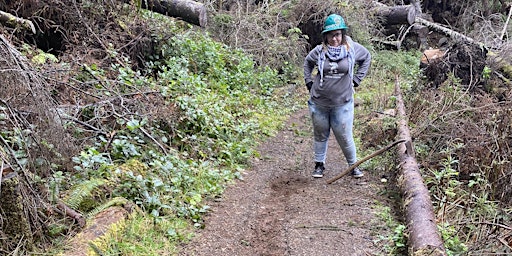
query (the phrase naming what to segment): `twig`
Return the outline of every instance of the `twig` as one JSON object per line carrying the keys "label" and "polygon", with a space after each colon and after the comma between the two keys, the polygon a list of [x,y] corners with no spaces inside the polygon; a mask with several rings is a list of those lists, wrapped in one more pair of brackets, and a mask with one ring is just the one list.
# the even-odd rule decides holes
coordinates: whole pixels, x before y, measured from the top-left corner
{"label": "twig", "polygon": [[497,223],[487,222],[477,222],[472,224],[481,224],[492,225],[500,227],[505,229],[512,230],[512,227],[505,225]]}
{"label": "twig", "polygon": [[512,247],[510,246],[509,246],[508,242],[503,239],[504,238],[498,237],[500,238],[497,238],[501,243],[507,247],[512,250]]}
{"label": "twig", "polygon": [[508,79],[503,75],[500,73],[496,71],[492,72],[495,74],[506,83],[510,85],[512,84],[512,81]]}
{"label": "twig", "polygon": [[505,23],[502,31],[500,37],[501,40],[503,40],[505,34],[508,26],[508,24],[512,15],[512,3],[509,8],[509,13],[507,19]]}
{"label": "twig", "polygon": [[99,128],[97,128],[85,122],[78,120],[78,119],[66,116],[63,117],[63,119],[66,119],[77,123],[87,127],[93,130],[98,133],[100,133],[106,135],[107,133]]}
{"label": "twig", "polygon": [[0,140],[7,148],[10,154],[18,166],[23,170],[24,170],[23,166],[18,160],[14,151],[7,142],[2,136],[0,136]]}
{"label": "twig", "polygon": [[156,144],[161,148],[164,154],[167,154],[167,152],[166,148],[161,145],[157,140],[141,127],[140,130],[147,136]]}
{"label": "twig", "polygon": [[[166,153],[167,155],[167,151],[165,147],[160,144],[157,140],[146,131],[143,127],[139,127],[138,129],[139,129],[149,138],[157,145],[158,145],[165,155]],[[117,117],[122,118],[127,121],[130,121],[127,118],[116,113],[113,114],[117,116]]]}
{"label": "twig", "polygon": [[97,76],[94,72],[88,65],[84,64],[81,66],[94,78],[105,88],[107,87],[104,85],[104,81]]}
{"label": "twig", "polygon": [[[72,85],[71,83],[64,83],[65,86],[68,86],[82,93],[98,99],[101,99],[101,97],[88,92]],[[76,79],[72,78],[69,79],[72,80],[76,82],[84,84],[83,83],[85,82],[82,82]]]}
{"label": "twig", "polygon": [[407,140],[403,139],[394,142],[385,147],[380,149],[368,156],[360,160],[355,163],[349,168],[344,171],[335,177],[327,181],[327,184],[330,184],[335,181],[341,178],[353,170],[362,163],[386,151],[398,144],[406,141]]}
{"label": "twig", "polygon": [[302,225],[294,227],[297,229],[315,229],[331,231],[346,231],[346,230],[336,226],[326,225],[319,225],[311,226]]}
{"label": "twig", "polygon": [[1,193],[1,186],[3,177],[4,163],[3,159],[2,158],[2,163],[0,167],[0,195]]}
{"label": "twig", "polygon": [[[107,46],[105,44],[99,37],[92,29],[84,19],[79,8],[78,8],[76,0],[73,0],[73,3],[76,11],[78,15],[80,20],[91,34],[93,35],[107,53],[109,52],[109,50]],[[117,57],[114,57],[117,63],[124,67],[125,67],[124,63],[120,61]]]}

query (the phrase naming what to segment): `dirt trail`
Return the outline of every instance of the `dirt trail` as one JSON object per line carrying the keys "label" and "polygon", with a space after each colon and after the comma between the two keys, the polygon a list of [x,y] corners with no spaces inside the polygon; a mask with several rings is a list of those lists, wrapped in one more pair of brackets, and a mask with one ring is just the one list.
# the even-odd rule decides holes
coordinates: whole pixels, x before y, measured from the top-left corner
{"label": "dirt trail", "polygon": [[326,175],[320,179],[311,178],[310,173],[314,165],[312,158],[312,135],[309,114],[306,109],[294,114],[288,121],[287,128],[260,146],[261,157],[251,162],[251,168],[243,176],[243,180],[229,187],[220,199],[210,204],[212,210],[205,218],[206,227],[188,244],[183,246],[179,255],[341,255],[376,255],[384,252],[373,241],[378,238],[379,228],[383,225],[375,215],[374,202],[384,200],[378,193],[384,187],[377,174],[365,170],[365,177],[358,179],[347,176],[329,185],[325,182],[347,168],[340,149],[332,135],[329,142],[329,151],[326,166]]}

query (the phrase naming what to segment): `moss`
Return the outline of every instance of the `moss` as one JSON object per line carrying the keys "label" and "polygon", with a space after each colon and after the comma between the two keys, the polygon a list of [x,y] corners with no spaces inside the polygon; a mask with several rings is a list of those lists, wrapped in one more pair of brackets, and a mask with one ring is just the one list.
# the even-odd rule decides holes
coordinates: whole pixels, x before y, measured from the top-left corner
{"label": "moss", "polygon": [[2,228],[3,232],[10,238],[6,241],[11,241],[11,243],[6,245],[10,249],[15,249],[19,242],[22,241],[22,243],[26,249],[32,248],[33,239],[30,224],[24,210],[23,199],[20,187],[18,176],[16,173],[11,173],[2,178],[0,197],[0,207],[2,210],[2,219],[4,220]]}

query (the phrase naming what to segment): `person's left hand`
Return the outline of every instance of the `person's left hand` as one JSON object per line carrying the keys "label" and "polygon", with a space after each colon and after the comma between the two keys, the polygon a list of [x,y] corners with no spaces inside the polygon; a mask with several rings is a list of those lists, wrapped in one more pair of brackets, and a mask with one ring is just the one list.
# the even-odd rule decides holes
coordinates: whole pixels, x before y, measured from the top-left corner
{"label": "person's left hand", "polygon": [[308,91],[312,91],[311,90],[313,84],[313,81],[311,81],[307,83],[306,86],[308,90]]}

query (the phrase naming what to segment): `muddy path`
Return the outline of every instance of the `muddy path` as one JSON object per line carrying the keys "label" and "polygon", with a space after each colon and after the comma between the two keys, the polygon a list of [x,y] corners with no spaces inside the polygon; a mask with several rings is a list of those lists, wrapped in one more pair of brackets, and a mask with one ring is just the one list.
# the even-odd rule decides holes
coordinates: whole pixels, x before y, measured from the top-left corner
{"label": "muddy path", "polygon": [[329,185],[325,182],[347,168],[340,149],[331,135],[325,174],[323,178],[315,179],[310,176],[313,167],[312,152],[312,134],[309,115],[306,108],[291,116],[287,122],[286,128],[268,140],[259,147],[260,157],[252,160],[250,169],[243,175],[243,179],[230,186],[221,197],[210,203],[211,211],[205,218],[205,226],[192,241],[181,248],[179,255],[347,255],[376,255],[383,254],[382,246],[377,242],[385,225],[376,215],[377,211],[376,204],[386,200],[382,193],[386,184],[380,183],[380,175],[366,169],[364,178],[358,179],[347,176]]}

